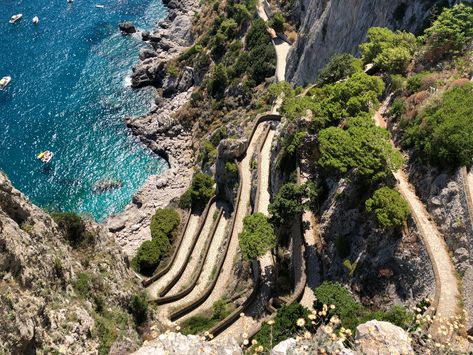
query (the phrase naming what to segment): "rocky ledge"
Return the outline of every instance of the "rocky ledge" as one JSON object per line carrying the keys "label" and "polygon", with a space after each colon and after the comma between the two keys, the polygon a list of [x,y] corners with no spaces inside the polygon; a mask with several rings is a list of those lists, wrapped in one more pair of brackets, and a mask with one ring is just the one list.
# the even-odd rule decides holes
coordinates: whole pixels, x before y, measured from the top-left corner
{"label": "rocky ledge", "polygon": [[164,3],[169,9],[166,19],[158,22],[157,27],[152,33],[142,32],[142,38],[152,47],[142,49],[140,55],[141,62],[133,69],[132,82],[133,87],[153,86],[157,88],[156,105],[146,116],[126,119],[126,124],[137,137],[154,152],[162,157],[168,162],[169,168],[163,174],[151,176],[122,213],[111,217],[104,223],[127,255],[133,255],[142,242],[151,238],[149,227],[151,217],[157,208],[165,207],[173,200],[177,199],[189,186],[193,171],[194,159],[192,132],[186,129],[172,116],[189,101],[192,92],[193,78],[192,67],[177,78],[165,73],[166,63],[178,55],[193,42],[191,34],[192,20],[198,7],[198,0],[165,0]]}

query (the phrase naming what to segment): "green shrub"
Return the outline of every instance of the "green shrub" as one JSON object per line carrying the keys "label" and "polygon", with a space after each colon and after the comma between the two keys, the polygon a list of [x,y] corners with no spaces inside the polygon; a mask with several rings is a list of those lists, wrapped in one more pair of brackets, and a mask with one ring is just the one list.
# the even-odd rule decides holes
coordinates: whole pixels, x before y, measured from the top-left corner
{"label": "green shrub", "polygon": [[162,257],[162,251],[156,239],[143,242],[140,246],[135,256],[132,261],[132,265],[135,270],[145,275],[151,275],[157,268]]}
{"label": "green shrub", "polygon": [[178,213],[173,209],[165,208],[167,209],[157,209],[155,213],[151,219],[150,230],[151,228],[151,235],[153,239],[165,236],[169,239],[171,239],[174,237],[176,230],[180,223],[180,217]]}
{"label": "green shrub", "polygon": [[429,161],[431,163],[438,166],[448,167],[471,166],[473,162],[473,134],[473,119],[473,84],[466,84],[468,85],[454,88],[444,93],[442,99],[431,104],[412,121],[404,132],[403,141],[405,147],[414,147],[418,156]]}
{"label": "green shrub", "polygon": [[215,160],[217,157],[218,152],[217,151],[216,147],[209,141],[204,141],[203,144],[201,157],[203,164],[208,163],[212,164]]}
{"label": "green shrub", "polygon": [[179,208],[184,209],[186,209],[191,208],[192,204],[192,193],[191,189],[188,189],[182,194],[179,200]]}
{"label": "green shrub", "polygon": [[303,202],[307,196],[304,185],[303,187],[293,183],[285,183],[276,195],[273,201],[269,206],[269,210],[271,217],[271,222],[277,226],[285,224],[290,224],[292,219],[300,217],[307,205]]}
{"label": "green shrub", "polygon": [[413,324],[415,320],[415,316],[404,307],[399,305],[395,305],[386,311],[382,311],[370,312],[364,317],[367,321],[373,319],[377,319],[376,320],[389,322],[407,330],[409,326]]}
{"label": "green shrub", "polygon": [[255,335],[254,339],[267,350],[269,350],[278,343],[287,339],[295,335],[302,330],[297,325],[297,319],[304,319],[306,324],[308,325],[307,328],[310,328],[310,320],[308,319],[309,311],[298,303],[296,303],[289,305],[284,305],[278,310],[274,320],[274,324],[271,326],[265,322],[262,326],[260,331]]}
{"label": "green shrub", "polygon": [[56,223],[63,232],[66,238],[72,246],[77,246],[81,244],[84,240],[86,236],[86,230],[85,225],[81,217],[71,212],[55,212],[50,215]]}
{"label": "green shrub", "polygon": [[239,235],[239,242],[243,257],[247,260],[253,260],[263,255],[274,247],[276,246],[276,239],[274,231],[266,216],[261,213],[255,213],[255,214],[244,217],[244,229]]}
{"label": "green shrub", "polygon": [[365,64],[372,63],[381,70],[391,72],[404,72],[413,58],[417,43],[416,37],[412,33],[398,31],[394,32],[386,28],[375,27],[368,29],[368,41],[360,46],[362,58]]}
{"label": "green shrub", "polygon": [[348,291],[339,283],[329,281],[325,281],[314,291],[316,299],[314,307],[318,310],[321,310],[324,304],[328,306],[332,305],[336,306],[334,310],[329,309],[330,314],[336,315],[340,318],[342,326],[353,331],[357,328],[355,327],[362,322],[359,318],[363,313],[364,310],[362,305],[358,303]]}
{"label": "green shrub", "polygon": [[214,187],[214,181],[212,177],[208,175],[201,173],[197,173],[193,178],[192,183],[190,188],[191,192],[192,203],[198,205],[205,205],[209,199],[213,196],[215,192]]}
{"label": "green shrub", "polygon": [[406,87],[409,93],[412,94],[417,92],[421,89],[422,85],[422,80],[430,73],[428,72],[422,72],[414,75],[408,78],[407,83],[407,87]]}
{"label": "green shrub", "polygon": [[182,322],[181,327],[181,332],[184,334],[198,334],[210,329],[230,314],[227,308],[227,304],[224,299],[220,299],[215,302],[212,306],[212,315],[209,316],[204,314],[191,317]]}
{"label": "green shrub", "polygon": [[225,300],[221,299],[215,302],[212,306],[212,318],[214,319],[221,320],[228,316],[230,314],[229,313],[227,309],[227,304]]}
{"label": "green shrub", "polygon": [[375,126],[370,119],[352,119],[348,121],[348,129],[343,129],[336,127],[331,127],[320,131],[319,140],[320,157],[318,161],[319,166],[329,170],[333,170],[345,173],[352,169],[359,175],[370,178],[374,181],[381,179],[389,175],[391,171],[395,171],[399,169],[402,164],[402,157],[400,153],[393,148],[389,140],[389,133],[385,130]]}
{"label": "green shrub", "polygon": [[405,113],[406,111],[406,107],[404,99],[400,98],[396,98],[393,102],[389,111],[389,115],[392,120],[395,121],[399,121]]}
{"label": "green shrub", "polygon": [[148,313],[148,298],[146,292],[142,292],[132,296],[129,305],[129,309],[134,318],[136,323],[139,324],[143,323],[147,319]]}
{"label": "green shrub", "polygon": [[463,53],[469,46],[473,37],[473,9],[471,5],[459,4],[451,8],[446,8],[428,30],[427,28],[423,37],[425,41],[427,50],[425,55],[426,59],[434,61],[454,56]]}
{"label": "green shrub", "polygon": [[245,59],[244,63],[239,65],[247,65],[246,71],[257,84],[263,82],[266,77],[274,76],[276,61],[276,53],[266,29],[266,25],[264,21],[259,19],[254,21],[246,36],[246,48],[249,53]]}
{"label": "green shrub", "polygon": [[350,54],[345,53],[335,55],[331,58],[328,64],[319,72],[317,82],[318,85],[332,84],[336,82],[347,78],[354,74],[357,70],[355,63],[356,63],[357,59]]}
{"label": "green shrub", "polygon": [[277,12],[271,19],[269,25],[269,27],[271,27],[277,32],[284,32],[284,28],[285,20],[284,16],[279,12]]}
{"label": "green shrub", "polygon": [[236,163],[232,162],[226,162],[225,166],[225,170],[229,173],[235,175],[238,173],[238,167]]}
{"label": "green shrub", "polygon": [[215,98],[219,98],[223,97],[224,92],[229,82],[227,73],[226,69],[223,65],[219,64],[220,65],[216,65],[214,70],[213,75],[209,82],[208,87],[208,91],[211,96]]}
{"label": "green shrub", "polygon": [[78,273],[77,277],[74,283],[74,288],[79,296],[84,299],[88,297],[90,292],[92,288],[91,281],[91,275],[85,272],[80,272],[82,273]]}
{"label": "green shrub", "polygon": [[375,216],[378,222],[385,228],[398,227],[402,225],[409,215],[409,208],[407,203],[401,195],[395,190],[388,187],[382,187],[374,192],[373,197],[367,200],[365,203],[366,208],[368,212],[372,212]]}

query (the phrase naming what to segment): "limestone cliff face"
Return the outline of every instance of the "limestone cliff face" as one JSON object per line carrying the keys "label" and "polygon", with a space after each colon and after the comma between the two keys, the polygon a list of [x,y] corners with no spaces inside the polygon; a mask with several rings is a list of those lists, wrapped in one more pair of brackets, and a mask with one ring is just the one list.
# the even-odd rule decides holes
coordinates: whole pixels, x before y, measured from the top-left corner
{"label": "limestone cliff face", "polygon": [[[6,177],[0,172],[0,319],[0,354],[26,354],[64,352],[77,354],[95,353],[108,344],[104,344],[104,325],[107,319],[106,313],[123,314],[125,320],[130,318],[126,311],[131,295],[136,292],[137,284],[133,275],[127,267],[123,256],[112,239],[97,226],[91,223],[87,223],[87,232],[90,237],[85,245],[79,248],[72,248],[66,241],[60,229],[49,215],[29,202],[24,195],[14,188]],[[138,337],[130,321],[125,323],[116,339],[110,339],[119,354],[120,350],[134,350],[138,341]]]}
{"label": "limestone cliff face", "polygon": [[314,82],[319,72],[334,54],[347,52],[357,55],[359,44],[365,40],[367,31],[370,27],[377,26],[388,27],[392,29],[401,29],[414,32],[418,30],[429,16],[434,5],[440,1],[432,0],[298,0],[295,9],[295,17],[300,21],[299,36],[288,57],[288,66],[286,70],[286,79],[299,85],[303,85]]}

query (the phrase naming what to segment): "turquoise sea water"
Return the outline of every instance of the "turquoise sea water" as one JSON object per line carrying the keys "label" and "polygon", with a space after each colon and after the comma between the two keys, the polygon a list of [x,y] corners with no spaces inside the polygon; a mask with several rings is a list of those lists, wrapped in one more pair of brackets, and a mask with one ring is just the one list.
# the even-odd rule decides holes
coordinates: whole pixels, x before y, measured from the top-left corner
{"label": "turquoise sea water", "polygon": [[[123,117],[143,114],[149,110],[153,97],[151,89],[135,91],[125,85],[132,66],[138,61],[139,48],[146,45],[132,36],[121,36],[117,24],[125,20],[133,21],[140,29],[151,29],[157,19],[165,17],[165,10],[160,0],[75,0],[72,5],[63,0],[41,0],[35,1],[1,0],[0,5],[0,78],[8,74],[13,80],[5,91],[0,91],[0,167],[9,177],[15,186],[23,192],[35,203],[42,207],[54,210],[70,210],[91,215],[99,220],[122,210],[149,175],[161,172],[165,169],[165,162],[152,154],[132,137],[123,123]],[[123,184],[121,188],[102,193],[93,193],[94,184],[103,179],[121,180]],[[56,154],[51,164],[45,166],[36,159],[36,154],[47,149]],[[9,16],[23,12],[23,19],[17,24],[8,24]],[[37,15],[41,23],[35,27],[30,20]],[[105,5],[103,9],[94,7],[96,3]]]}

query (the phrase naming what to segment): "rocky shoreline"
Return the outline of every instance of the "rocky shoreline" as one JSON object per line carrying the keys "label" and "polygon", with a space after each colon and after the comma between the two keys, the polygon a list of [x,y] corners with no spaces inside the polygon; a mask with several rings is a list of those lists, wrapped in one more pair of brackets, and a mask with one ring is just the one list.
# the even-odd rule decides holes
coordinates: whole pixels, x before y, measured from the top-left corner
{"label": "rocky shoreline", "polygon": [[151,217],[157,208],[165,207],[173,200],[177,199],[188,188],[193,173],[194,157],[192,132],[187,130],[173,118],[173,114],[190,100],[193,87],[192,67],[177,78],[166,73],[165,67],[167,62],[177,56],[194,42],[191,33],[193,19],[199,5],[197,0],[162,0],[169,11],[167,17],[159,22],[153,32],[141,32],[142,39],[150,44],[151,48],[143,48],[140,52],[140,61],[133,70],[132,79],[132,87],[153,86],[157,88],[156,105],[147,115],[135,118],[125,118],[126,124],[137,137],[154,152],[168,161],[169,169],[159,175],[150,176],[122,213],[108,218],[104,223],[119,245],[127,255],[132,256],[143,241],[151,238],[149,227]]}

